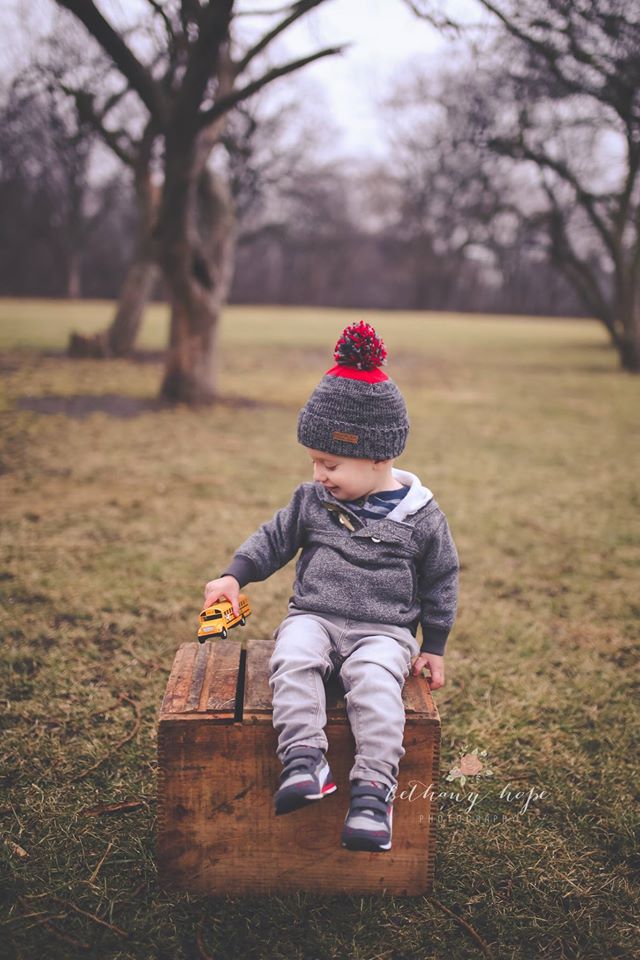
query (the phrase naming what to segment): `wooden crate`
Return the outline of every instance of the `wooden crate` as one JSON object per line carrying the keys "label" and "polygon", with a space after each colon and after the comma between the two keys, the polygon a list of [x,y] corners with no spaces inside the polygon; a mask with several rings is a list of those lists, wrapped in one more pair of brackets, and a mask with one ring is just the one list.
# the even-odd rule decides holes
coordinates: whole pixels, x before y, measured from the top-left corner
{"label": "wooden crate", "polygon": [[434,872],[436,794],[438,782],[440,719],[425,679],[409,677],[403,693],[406,715],[404,743],[406,754],[400,765],[398,790],[394,806],[393,847],[388,853],[351,852],[341,847],[340,834],[349,803],[348,773],[353,763],[354,746],[344,704],[334,680],[327,687],[327,718],[328,756],[338,789],[335,794],[285,816],[275,817],[272,796],[277,787],[281,765],[276,756],[276,735],[272,725],[271,694],[268,684],[268,663],[274,641],[252,640],[243,651],[237,639],[182,644],[176,655],[160,714],[158,737],[158,824],[157,845],[159,872],[165,886],[200,893],[284,893],[288,892],[425,894],[431,892]]}

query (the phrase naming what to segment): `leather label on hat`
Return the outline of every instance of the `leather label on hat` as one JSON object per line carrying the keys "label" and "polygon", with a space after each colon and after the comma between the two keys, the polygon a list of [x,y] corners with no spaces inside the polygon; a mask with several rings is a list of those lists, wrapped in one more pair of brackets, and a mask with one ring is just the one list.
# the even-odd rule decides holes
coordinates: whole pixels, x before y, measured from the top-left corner
{"label": "leather label on hat", "polygon": [[347,443],[356,444],[359,442],[359,437],[356,435],[340,432],[335,430],[332,435],[333,439],[337,441],[342,441]]}

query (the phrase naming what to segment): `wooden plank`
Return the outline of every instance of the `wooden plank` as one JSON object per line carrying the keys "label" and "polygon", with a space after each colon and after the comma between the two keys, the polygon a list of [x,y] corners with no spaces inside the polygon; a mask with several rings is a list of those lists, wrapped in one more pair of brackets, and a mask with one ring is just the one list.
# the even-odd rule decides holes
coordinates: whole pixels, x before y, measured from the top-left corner
{"label": "wooden plank", "polygon": [[418,677],[410,676],[406,681],[403,690],[403,701],[405,709],[405,713],[407,717],[418,715],[430,720],[435,721],[439,719],[436,705],[434,701],[426,678],[419,676]]}
{"label": "wooden plank", "polygon": [[211,644],[207,642],[203,644],[198,643],[199,648],[196,652],[196,658],[194,664],[191,683],[189,692],[185,706],[185,711],[190,712],[198,709],[205,679],[205,675],[208,663],[212,660],[211,653]]}
{"label": "wooden plank", "polygon": [[244,698],[244,716],[256,714],[271,713],[272,707],[272,696],[268,681],[269,677],[269,660],[275,645],[273,640],[253,639],[248,641]]}
{"label": "wooden plank", "polygon": [[216,640],[203,643],[193,642],[182,644],[176,654],[161,709],[160,720],[179,719],[192,714],[205,714],[211,719],[222,722],[233,722],[240,661],[241,647],[237,641]]}
{"label": "wooden plank", "polygon": [[236,640],[217,640],[212,642],[212,668],[207,673],[208,688],[203,693],[201,702],[204,706],[206,696],[206,711],[215,713],[220,717],[233,719],[240,664],[241,644]]}
{"label": "wooden plank", "polygon": [[181,645],[176,654],[167,686],[161,710],[162,714],[170,714],[180,712],[184,709],[191,687],[191,682],[198,644],[186,643]]}

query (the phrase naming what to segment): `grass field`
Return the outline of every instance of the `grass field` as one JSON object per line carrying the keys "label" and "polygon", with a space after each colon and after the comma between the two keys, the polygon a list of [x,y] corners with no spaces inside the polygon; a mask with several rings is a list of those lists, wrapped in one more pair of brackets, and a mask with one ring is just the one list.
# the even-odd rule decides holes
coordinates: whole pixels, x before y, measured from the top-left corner
{"label": "grass field", "polygon": [[[61,352],[70,329],[97,330],[109,320],[112,304],[0,300],[2,617],[2,910],[0,956],[21,960],[89,957],[174,960],[242,958],[392,960],[495,958],[601,958],[638,956],[638,650],[640,603],[640,379],[620,373],[601,327],[586,321],[237,307],[226,310],[221,338],[221,391],[226,401],[211,410],[166,409],[154,404],[162,367],[151,351],[143,361],[68,361]],[[412,426],[408,447],[399,462],[430,486],[448,517],[462,561],[459,618],[447,646],[447,683],[435,694],[443,724],[442,778],[465,750],[486,750],[492,777],[470,777],[461,792],[481,794],[479,804],[441,800],[434,898],[300,897],[257,899],[196,897],[163,893],[157,885],[153,852],[156,712],[176,646],[191,638],[205,580],[217,575],[241,540],[288,500],[293,486],[309,477],[307,456],[294,440],[297,411],[332,360],[331,347],[345,324],[362,316],[374,323],[390,350],[389,372],[406,395]],[[293,565],[252,588],[252,635],[268,638],[285,612]],[[166,339],[166,311],[151,309],[139,346],[157,351]],[[85,812],[98,804],[140,801],[130,812],[93,816]],[[513,792],[543,793],[525,807]]]}

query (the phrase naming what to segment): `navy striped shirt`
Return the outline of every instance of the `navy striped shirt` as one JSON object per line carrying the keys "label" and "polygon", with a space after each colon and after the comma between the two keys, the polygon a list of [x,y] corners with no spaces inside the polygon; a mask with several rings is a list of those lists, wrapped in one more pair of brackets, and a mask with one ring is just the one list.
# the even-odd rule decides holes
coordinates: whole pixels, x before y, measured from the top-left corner
{"label": "navy striped shirt", "polygon": [[381,519],[397,506],[409,491],[409,486],[403,486],[399,489],[382,491],[372,494],[367,498],[360,498],[354,501],[343,501],[348,508],[364,521]]}

